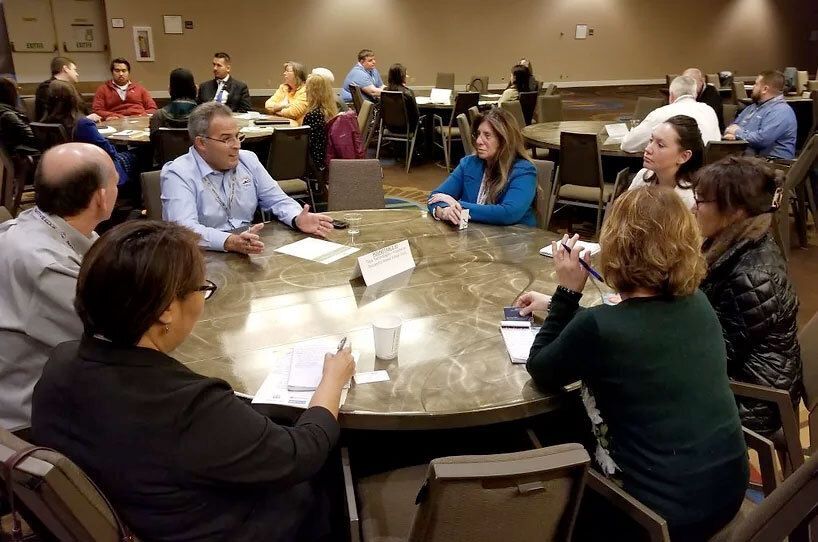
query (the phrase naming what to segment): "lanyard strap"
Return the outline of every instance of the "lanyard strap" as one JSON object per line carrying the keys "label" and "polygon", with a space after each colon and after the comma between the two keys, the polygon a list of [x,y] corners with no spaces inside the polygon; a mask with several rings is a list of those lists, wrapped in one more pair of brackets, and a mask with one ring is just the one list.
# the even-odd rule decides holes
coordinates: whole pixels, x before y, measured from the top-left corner
{"label": "lanyard strap", "polygon": [[207,186],[219,205],[223,208],[226,213],[228,221],[232,221],[231,209],[235,196],[237,184],[235,170],[231,176],[231,189],[229,198],[226,204],[222,199],[213,185],[211,180],[207,177],[204,178],[205,184]]}
{"label": "lanyard strap", "polygon": [[71,249],[77,252],[76,248],[74,246],[69,239],[65,232],[50,220],[40,209],[35,207],[34,210],[35,215],[43,222],[54,230]]}

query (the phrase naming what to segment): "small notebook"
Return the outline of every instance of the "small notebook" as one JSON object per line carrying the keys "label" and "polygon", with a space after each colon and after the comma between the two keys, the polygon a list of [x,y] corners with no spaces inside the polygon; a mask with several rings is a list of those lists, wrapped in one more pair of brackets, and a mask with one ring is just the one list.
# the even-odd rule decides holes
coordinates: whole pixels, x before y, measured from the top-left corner
{"label": "small notebook", "polygon": [[[601,248],[599,244],[590,242],[577,241],[575,247],[580,247],[583,252],[590,249],[590,256],[593,256],[600,252]],[[552,245],[550,244],[542,248],[539,252],[543,255],[547,257],[553,257],[552,249]]]}
{"label": "small notebook", "polygon": [[[332,345],[310,345],[308,346],[297,346],[293,348],[290,368],[287,386],[288,391],[312,391],[317,388],[321,380],[323,372],[324,357],[326,353],[334,353]],[[357,362],[358,353],[356,352],[353,355]],[[349,388],[349,383],[346,383],[345,388]]]}
{"label": "small notebook", "polygon": [[501,321],[500,326],[500,331],[505,343],[506,348],[512,363],[519,364],[526,363],[535,337],[531,325],[531,321]]}

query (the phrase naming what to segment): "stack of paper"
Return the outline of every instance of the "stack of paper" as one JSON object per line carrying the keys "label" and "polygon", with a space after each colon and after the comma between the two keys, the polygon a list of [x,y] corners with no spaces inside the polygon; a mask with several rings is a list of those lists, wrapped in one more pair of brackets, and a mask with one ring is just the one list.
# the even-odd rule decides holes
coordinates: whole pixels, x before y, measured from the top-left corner
{"label": "stack of paper", "polygon": [[518,364],[522,363],[526,363],[535,337],[529,321],[502,321],[500,330],[505,343],[506,348],[512,363]]}
{"label": "stack of paper", "polygon": [[329,264],[342,258],[359,250],[359,248],[340,244],[309,237],[308,237],[295,242],[275,249],[275,252],[281,253],[325,264]]}
{"label": "stack of paper", "polygon": [[[591,242],[577,241],[575,247],[581,248],[582,252],[590,251],[590,256],[593,256],[600,252],[601,248],[599,244]],[[553,257],[552,249],[552,245],[550,244],[542,248],[539,252],[543,255],[547,257]]]}

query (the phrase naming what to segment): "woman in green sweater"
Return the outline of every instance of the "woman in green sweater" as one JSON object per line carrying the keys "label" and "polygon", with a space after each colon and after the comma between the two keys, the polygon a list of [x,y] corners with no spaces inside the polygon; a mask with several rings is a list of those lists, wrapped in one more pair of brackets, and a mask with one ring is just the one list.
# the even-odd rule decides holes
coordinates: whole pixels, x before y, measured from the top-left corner
{"label": "woman in green sweater", "polygon": [[[572,251],[554,242],[553,251],[558,286],[550,302],[549,314],[531,349],[526,368],[539,387],[554,388],[579,380],[583,381],[583,399],[597,438],[596,462],[604,474],[622,483],[624,489],[667,520],[673,542],[681,540],[705,540],[731,520],[740,507],[748,481],[747,454],[737,410],[728,382],[724,342],[717,316],[698,287],[706,271],[700,249],[702,241],[694,218],[673,190],[652,186],[627,192],[617,199],[601,232],[601,271],[608,285],[620,292],[623,301],[615,306],[602,305],[578,311],[588,273],[579,264],[579,249],[572,250],[578,236],[563,241]],[[547,296],[528,291],[517,303],[527,311],[545,309]]]}

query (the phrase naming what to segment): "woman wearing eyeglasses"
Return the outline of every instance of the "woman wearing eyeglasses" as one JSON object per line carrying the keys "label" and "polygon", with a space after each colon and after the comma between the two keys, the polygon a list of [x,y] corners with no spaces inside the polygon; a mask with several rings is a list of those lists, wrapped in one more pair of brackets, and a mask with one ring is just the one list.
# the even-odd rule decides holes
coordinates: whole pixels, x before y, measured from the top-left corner
{"label": "woman wearing eyeglasses", "polygon": [[315,478],[340,436],[337,418],[342,387],[352,376],[355,364],[348,348],[325,357],[323,377],[308,408],[292,428],[276,425],[238,398],[224,380],[198,375],[168,354],[187,338],[217,286],[205,279],[205,267],[195,232],[173,223],[135,220],[118,226],[101,237],[87,253],[79,274],[75,306],[85,328],[82,341],[59,344],[46,365],[33,397],[32,430],[35,442],[62,452],[79,465],[101,488],[128,526],[143,540],[225,540],[246,541],[311,540],[324,535],[325,516],[314,507],[323,505]]}
{"label": "woman wearing eyeglasses", "polygon": [[260,254],[265,248],[259,234],[262,224],[251,225],[256,209],[269,212],[285,225],[301,232],[324,237],[332,228],[332,218],[327,215],[310,213],[308,204],[303,207],[284,192],[263,166],[254,152],[240,149],[244,138],[230,109],[225,105],[215,102],[207,102],[195,107],[189,118],[188,129],[192,144],[189,152],[163,166],[160,177],[163,219],[186,225],[200,236],[200,246],[210,250],[235,252],[245,254]]}
{"label": "woman wearing eyeglasses", "polygon": [[[798,298],[787,274],[787,265],[770,231],[774,196],[777,186],[774,172],[758,159],[738,157],[728,157],[700,170],[694,181],[696,200],[695,214],[705,240],[703,249],[708,271],[701,288],[710,300],[719,317],[726,346],[728,375],[734,380],[787,390],[796,409],[803,391],[800,351],[797,335]],[[772,434],[782,426],[776,407],[768,403],[743,399],[739,403],[739,412],[745,427],[766,435]]]}
{"label": "woman wearing eyeglasses", "polygon": [[[582,397],[597,441],[595,459],[599,470],[667,521],[672,541],[705,541],[733,518],[743,501],[749,475],[745,443],[735,402],[728,383],[724,346],[717,317],[698,285],[706,272],[699,231],[692,213],[670,188],[650,186],[626,192],[615,201],[601,232],[600,271],[608,284],[621,294],[622,300],[617,306],[601,305],[581,310],[579,306],[588,275],[579,262],[579,250],[573,248],[577,237],[562,240],[570,250],[557,243],[552,244],[557,287],[551,299],[548,315],[532,347],[526,367],[536,385],[552,390],[579,380],[583,383]],[[578,530],[601,528],[606,536],[574,537],[583,540],[605,540],[614,532],[620,540],[637,540],[601,506],[576,522]],[[545,308],[542,297],[525,293],[517,303],[528,311]]]}

